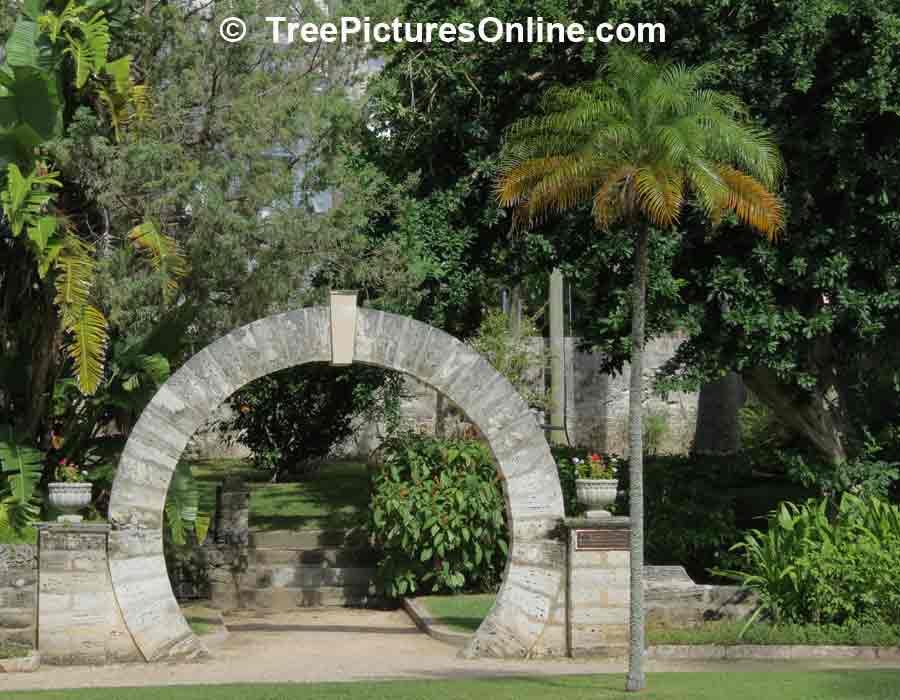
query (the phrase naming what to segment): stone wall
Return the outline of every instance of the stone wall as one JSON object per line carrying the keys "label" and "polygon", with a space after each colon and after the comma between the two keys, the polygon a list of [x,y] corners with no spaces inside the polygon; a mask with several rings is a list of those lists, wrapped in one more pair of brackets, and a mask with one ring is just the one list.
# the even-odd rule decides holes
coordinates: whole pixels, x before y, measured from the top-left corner
{"label": "stone wall", "polygon": [[664,626],[683,627],[696,626],[711,620],[744,620],[754,611],[758,601],[755,595],[736,586],[723,586],[695,584],[682,566],[647,566],[645,570],[644,587],[647,623]]}
{"label": "stone wall", "polygon": [[36,638],[37,547],[33,545],[0,545],[0,645],[9,643],[34,647]]}
{"label": "stone wall", "polygon": [[71,665],[88,664],[92,665],[143,660],[123,620],[113,591],[108,565],[107,539],[109,528],[107,524],[65,524],[50,523],[39,525],[38,642],[42,663]]}
{"label": "stone wall", "polygon": [[[629,365],[625,364],[620,373],[611,374],[602,372],[603,355],[578,350],[578,339],[566,338],[566,388],[569,437],[575,445],[592,447],[604,452],[626,455],[628,451],[628,437]],[[658,371],[674,354],[682,340],[681,336],[667,336],[652,340],[645,348],[644,363],[644,393],[645,435],[656,426],[654,431],[658,440],[655,450],[660,453],[686,453],[690,448],[695,433],[698,395],[694,393],[673,393],[663,399],[653,393],[653,382]]]}

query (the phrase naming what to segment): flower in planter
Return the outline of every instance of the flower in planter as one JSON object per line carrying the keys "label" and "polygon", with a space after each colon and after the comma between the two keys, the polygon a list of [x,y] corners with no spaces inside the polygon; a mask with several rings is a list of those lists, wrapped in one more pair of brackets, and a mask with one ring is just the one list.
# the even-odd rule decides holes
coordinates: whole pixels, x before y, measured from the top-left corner
{"label": "flower in planter", "polygon": [[78,465],[73,462],[69,462],[66,458],[61,458],[56,466],[54,474],[56,482],[69,483],[79,483],[87,481],[88,471],[80,469]]}
{"label": "flower in planter", "polygon": [[599,479],[610,480],[616,478],[616,468],[611,462],[604,460],[602,456],[593,452],[588,457],[586,461],[576,461],[578,477],[584,479]]}

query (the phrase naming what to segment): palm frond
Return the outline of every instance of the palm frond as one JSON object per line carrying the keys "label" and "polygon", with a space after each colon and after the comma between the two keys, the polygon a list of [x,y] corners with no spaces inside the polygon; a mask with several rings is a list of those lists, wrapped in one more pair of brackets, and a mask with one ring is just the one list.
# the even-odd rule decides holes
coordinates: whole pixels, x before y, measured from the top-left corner
{"label": "palm frond", "polygon": [[734,210],[739,219],[767,236],[771,240],[776,240],[784,226],[784,215],[783,206],[779,199],[762,184],[754,178],[729,166],[718,166],[718,174],[727,187],[727,197],[719,203],[722,208]]}
{"label": "palm frond", "polygon": [[104,315],[92,305],[86,304],[70,312],[64,323],[66,329],[70,334],[69,342],[65,345],[65,352],[73,361],[79,388],[84,395],[91,395],[95,393],[103,378],[106,349],[108,341],[108,323]]}
{"label": "palm frond", "polygon": [[624,165],[608,173],[606,177],[594,196],[592,214],[598,228],[605,229],[625,216],[630,212],[633,206],[633,198],[628,191],[633,188],[632,184],[636,169],[629,165]]}
{"label": "palm frond", "polygon": [[650,168],[645,167],[636,171],[634,179],[640,206],[652,223],[658,226],[669,226],[677,222],[680,214],[683,198],[684,180],[680,172],[671,168],[660,167]]}
{"label": "palm frond", "polygon": [[173,238],[161,233],[155,223],[149,221],[145,222],[133,228],[129,234],[129,238],[137,249],[146,255],[152,268],[163,276],[164,284],[164,298],[169,299],[177,291],[179,282],[188,272],[187,260],[182,253],[179,243]]}
{"label": "palm frond", "polygon": [[65,239],[55,263],[56,274],[55,279],[56,294],[54,302],[60,309],[64,322],[68,315],[78,316],[82,307],[86,305],[95,279],[95,262],[91,254],[91,247],[73,235],[69,235]]}
{"label": "palm frond", "polygon": [[602,229],[625,217],[643,215],[658,226],[677,224],[687,191],[695,191],[702,207],[714,220],[725,209],[734,209],[743,221],[773,237],[783,225],[783,207],[773,191],[784,168],[769,131],[749,123],[747,109],[738,98],[703,87],[719,71],[713,64],[690,67],[680,64],[656,63],[639,53],[620,47],[611,47],[603,79],[579,86],[551,88],[543,97],[537,114],[517,121],[507,131],[495,188],[500,205],[514,208],[514,225],[536,225],[549,216],[591,201],[595,225]]}

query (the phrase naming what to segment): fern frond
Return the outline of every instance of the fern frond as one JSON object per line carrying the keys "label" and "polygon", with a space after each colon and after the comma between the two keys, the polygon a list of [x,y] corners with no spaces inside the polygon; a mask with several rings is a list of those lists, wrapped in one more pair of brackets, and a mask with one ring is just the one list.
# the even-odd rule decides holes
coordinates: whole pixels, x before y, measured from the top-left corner
{"label": "fern frond", "polygon": [[106,66],[111,39],[108,22],[103,11],[101,10],[93,15],[91,19],[80,25],[80,29],[89,48],[94,58],[93,65],[94,72],[98,73]]}
{"label": "fern frond", "polygon": [[52,12],[41,15],[38,19],[38,23],[42,30],[50,35],[50,39],[52,43],[56,43],[61,32],[68,26],[77,26],[80,20],[80,15],[87,11],[87,7],[76,4],[74,0],[70,0],[66,5],[62,12],[58,15]]}

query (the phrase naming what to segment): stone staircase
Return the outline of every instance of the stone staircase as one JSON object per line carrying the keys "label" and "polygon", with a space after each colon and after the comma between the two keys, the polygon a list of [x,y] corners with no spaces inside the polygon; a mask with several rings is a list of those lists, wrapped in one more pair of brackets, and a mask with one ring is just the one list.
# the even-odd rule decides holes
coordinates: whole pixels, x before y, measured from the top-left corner
{"label": "stone staircase", "polygon": [[297,608],[363,606],[375,603],[373,580],[377,555],[359,534],[340,530],[303,530],[299,531],[250,531],[248,544],[241,552],[238,566],[220,566],[212,568],[210,574],[210,602],[215,608],[226,609],[249,608],[267,610],[292,610]]}

